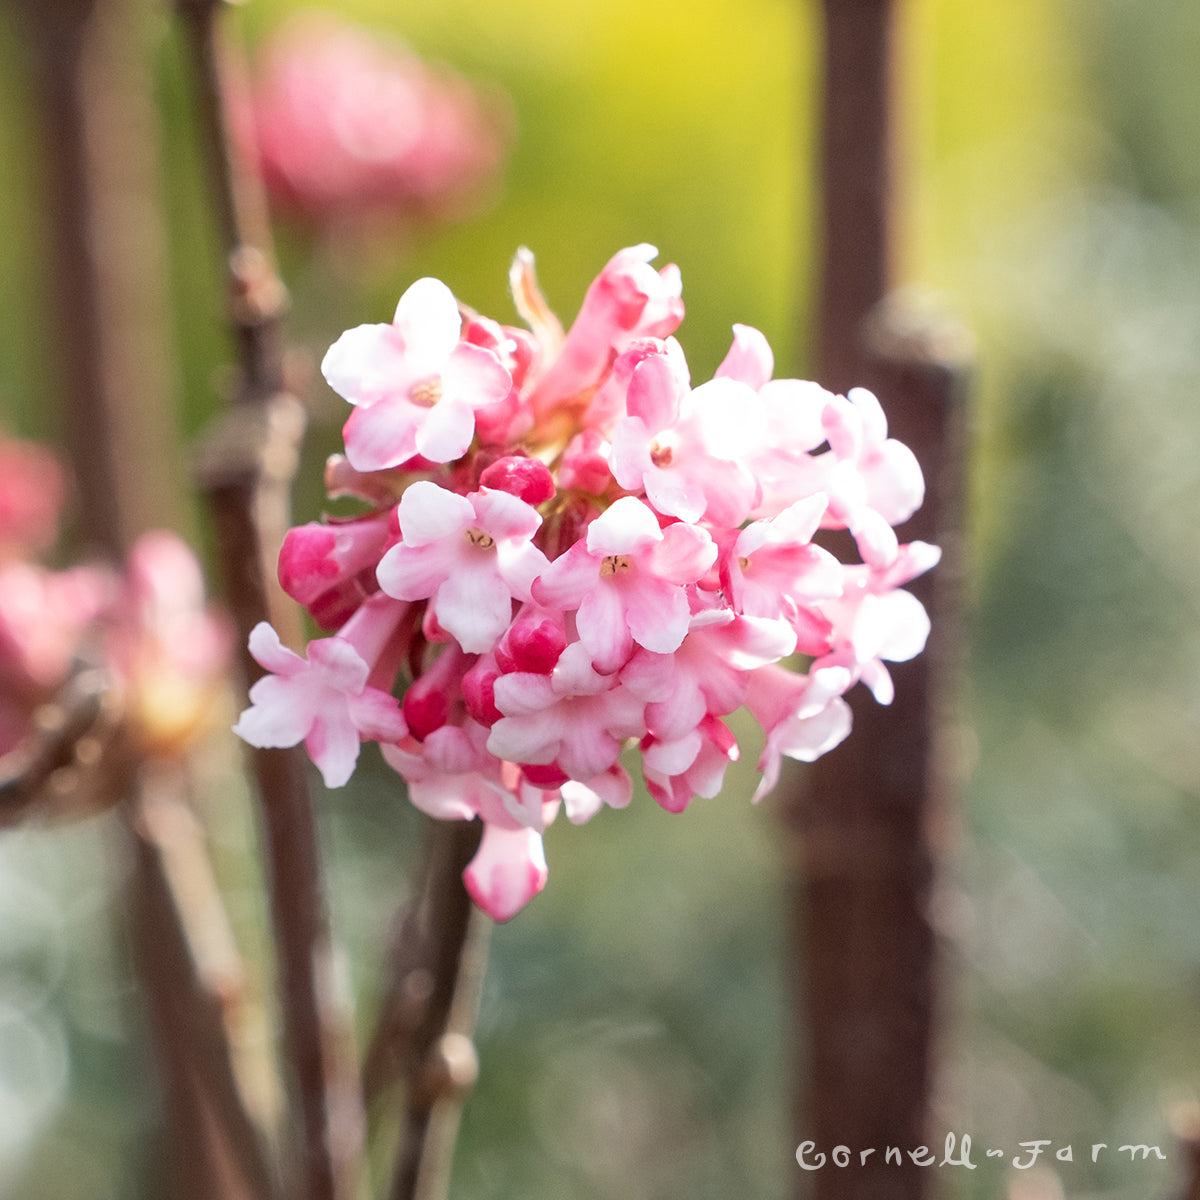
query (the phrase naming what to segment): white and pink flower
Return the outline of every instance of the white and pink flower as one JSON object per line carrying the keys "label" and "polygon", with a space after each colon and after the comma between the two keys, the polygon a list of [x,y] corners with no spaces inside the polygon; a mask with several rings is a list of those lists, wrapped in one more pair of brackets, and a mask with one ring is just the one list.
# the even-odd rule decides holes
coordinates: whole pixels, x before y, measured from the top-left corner
{"label": "white and pink flower", "polygon": [[[937,550],[922,543],[900,544],[893,529],[920,504],[924,483],[912,453],[889,436],[881,407],[868,392],[837,396],[808,381],[773,378],[774,359],[764,334],[741,324],[714,378],[694,386],[675,331],[684,313],[677,268],[653,269],[654,248],[636,245],[613,256],[589,289],[579,315],[565,334],[537,288],[531,255],[519,253],[510,279],[526,332],[462,309],[444,284],[421,279],[402,297],[392,325],[363,325],[341,337],[324,360],[328,381],[355,407],[345,426],[347,456],[326,473],[331,487],[370,506],[360,517],[294,529],[285,543],[279,571],[285,586],[335,636],[312,642],[306,662],[260,628],[251,649],[273,676],[256,684],[237,731],[258,745],[305,743],[330,784],[345,781],[365,740],[378,740],[414,804],[436,819],[483,821],[483,840],[464,877],[473,898],[499,921],[509,919],[546,884],[543,830],[562,810],[574,824],[631,802],[630,753],[639,755],[646,791],[670,812],[717,793],[739,748],[727,716],[744,706],[765,731],[756,800],[770,792],[785,756],[811,762],[851,732],[846,691],[862,681],[883,704],[893,697],[886,664],[918,654],[929,629],[925,610],[902,586],[936,562]],[[863,561],[843,564],[823,542],[821,530],[849,530]]]}

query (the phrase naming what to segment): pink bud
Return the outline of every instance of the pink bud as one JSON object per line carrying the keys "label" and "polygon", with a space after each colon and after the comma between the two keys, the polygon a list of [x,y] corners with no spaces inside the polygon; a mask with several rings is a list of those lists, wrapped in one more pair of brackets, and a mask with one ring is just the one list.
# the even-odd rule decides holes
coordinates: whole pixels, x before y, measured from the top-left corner
{"label": "pink bud", "polygon": [[535,507],[551,499],[555,494],[554,480],[549,470],[539,459],[526,457],[522,455],[508,455],[495,461],[482,472],[479,482],[482,486],[507,492]]}

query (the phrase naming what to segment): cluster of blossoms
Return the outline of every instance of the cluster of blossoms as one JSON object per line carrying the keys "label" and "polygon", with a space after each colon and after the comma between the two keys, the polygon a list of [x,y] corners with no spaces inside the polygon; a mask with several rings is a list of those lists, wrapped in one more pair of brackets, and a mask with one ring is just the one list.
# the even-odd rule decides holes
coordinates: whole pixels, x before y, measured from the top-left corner
{"label": "cluster of blossoms", "polygon": [[38,560],[56,539],[66,486],[62,468],[46,448],[0,435],[0,756],[16,750],[33,731],[37,709],[55,697],[78,664],[103,664],[115,691],[125,731],[138,753],[168,753],[182,748],[217,716],[232,642],[229,623],[206,610],[201,569],[188,547],[171,533],[153,530],[134,543],[120,572],[103,565],[84,564],[54,570]]}
{"label": "cluster of blossoms", "polygon": [[[573,823],[630,802],[633,786],[621,750],[636,741],[645,787],[670,812],[717,793],[738,747],[725,717],[745,705],[766,731],[757,800],[775,785],[782,755],[810,761],[842,741],[851,726],[844,693],[860,680],[885,704],[893,695],[885,660],[904,661],[922,650],[929,624],[921,604],[901,586],[937,562],[937,547],[899,543],[893,529],[921,504],[924,480],[911,451],[891,438],[876,397],[860,389],[842,397],[809,382],[773,378],[773,356],[762,333],[741,324],[714,378],[694,388],[675,331],[684,314],[678,268],[653,269],[654,248],[643,245],[619,251],[592,284],[566,335],[538,292],[529,254],[519,253],[512,270],[513,298],[529,329],[506,327],[461,305],[441,281],[421,278],[401,297],[392,323],[362,325],[343,334],[323,359],[325,378],[354,407],[344,427],[345,455],[330,459],[329,493],[365,502],[363,514],[293,528],[278,562],[281,584],[331,636],[315,640],[301,659],[265,624],[255,629],[249,649],[266,670],[235,730],[256,746],[305,745],[330,787],[347,782],[364,739],[377,740],[415,805],[436,818],[484,821],[482,843],[464,878],[475,901],[498,920],[509,918],[545,885],[542,830],[562,807]],[[820,529],[848,529],[863,561],[846,566],[813,540]]]}
{"label": "cluster of blossoms", "polygon": [[485,96],[454,72],[429,66],[404,46],[378,38],[329,14],[312,12],[292,19],[265,49],[239,122],[243,141],[256,157],[270,195],[279,210],[319,223],[380,214],[454,215],[470,204],[499,169],[508,145],[508,106],[499,95]]}

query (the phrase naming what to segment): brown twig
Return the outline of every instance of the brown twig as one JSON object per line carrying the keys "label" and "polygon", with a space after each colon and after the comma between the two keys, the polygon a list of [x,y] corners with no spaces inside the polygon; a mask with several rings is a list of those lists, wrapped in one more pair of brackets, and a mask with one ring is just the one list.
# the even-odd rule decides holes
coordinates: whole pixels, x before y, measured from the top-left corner
{"label": "brown twig", "polygon": [[477,1062],[472,1040],[485,966],[489,921],[473,906],[462,883],[462,872],[479,846],[480,823],[435,822],[430,826],[422,879],[399,923],[389,958],[390,976],[377,1028],[365,1061],[364,1086],[369,1103],[376,1103],[395,1079],[405,1082],[405,1100],[400,1145],[393,1172],[390,1200],[444,1200],[462,1101],[476,1080]]}
{"label": "brown twig", "polygon": [[[213,201],[222,237],[230,287],[230,320],[238,341],[241,372],[239,403],[202,449],[200,472],[214,518],[228,599],[245,646],[251,629],[261,620],[270,620],[285,641],[298,642],[298,612],[278,589],[274,566],[289,519],[289,489],[304,423],[302,406],[286,392],[281,325],[287,298],[273,268],[260,188],[236,153],[230,133],[230,79],[235,61],[220,28],[218,0],[176,0],[184,30]],[[288,1194],[307,1200],[333,1200],[355,1194],[362,1142],[361,1108],[344,1013],[338,1012],[326,908],[322,894],[317,832],[301,750],[256,750],[253,759],[259,789],[279,971],[282,1014],[300,1121],[294,1148],[300,1166]],[[254,678],[260,669],[246,656],[247,677]]]}
{"label": "brown twig", "polygon": [[[29,0],[15,6],[30,47],[35,99],[43,126],[52,292],[67,446],[81,494],[79,522],[84,541],[116,562],[140,532],[155,526],[180,524],[167,423],[161,236],[153,193],[153,134],[148,73],[140,51],[143,8],[132,0]],[[161,1016],[154,1045],[167,1102],[167,1134],[176,1157],[169,1174],[171,1194],[187,1200],[268,1200],[270,1194],[262,1142],[237,1089],[228,1084],[238,1055],[222,1022],[214,1020],[205,978],[183,966],[197,963],[196,923],[181,920],[187,900],[175,892],[156,847],[130,826],[137,852],[131,881],[136,949],[149,1004]],[[38,798],[51,818],[84,800],[93,807],[110,807],[126,794],[131,810],[154,802],[153,792],[109,706],[98,676],[85,672],[75,677],[47,711],[5,789],[20,804]]]}
{"label": "brown twig", "polygon": [[[930,910],[936,872],[956,805],[957,772],[951,755],[960,646],[965,392],[970,354],[962,331],[885,301],[892,283],[895,125],[893,86],[896,3],[892,0],[824,0],[826,34],[822,163],[822,255],[818,326],[818,378],[839,391],[858,384],[876,390],[886,406],[892,434],[914,449],[929,487],[922,511],[900,531],[903,539],[939,541],[945,554],[936,572],[911,586],[931,612],[933,631],[925,654],[894,669],[897,701],[883,709],[860,687],[849,697],[854,716],[854,735],[814,765],[785,804],[785,821],[795,837],[790,873],[793,993],[808,1022],[797,1019],[797,1078],[808,1080],[797,1100],[797,1142],[811,1138],[821,1145],[920,1147],[927,1138],[938,987],[936,945]],[[796,1186],[820,1200],[920,1200],[932,1185],[929,1172],[913,1165],[883,1167],[878,1155],[844,1169],[818,1172]]]}
{"label": "brown twig", "polygon": [[98,731],[103,725],[102,745],[110,731],[106,715],[109,684],[107,673],[100,669],[81,667],[70,676],[58,695],[35,712],[32,731],[20,744],[0,759],[0,827],[18,822],[41,803],[53,805],[52,795],[60,790],[57,784],[85,764],[80,763],[81,745],[84,759],[94,757]]}
{"label": "brown twig", "polygon": [[141,785],[130,800],[136,871],[130,889],[135,950],[158,1046],[170,1065],[163,1073],[169,1108],[180,1116],[170,1128],[172,1172],[182,1177],[172,1184],[172,1192],[202,1200],[268,1200],[277,1195],[258,1123],[253,1120],[236,1053],[245,1001],[242,967],[212,874],[201,831],[188,802],[182,768],[174,761],[144,765]]}

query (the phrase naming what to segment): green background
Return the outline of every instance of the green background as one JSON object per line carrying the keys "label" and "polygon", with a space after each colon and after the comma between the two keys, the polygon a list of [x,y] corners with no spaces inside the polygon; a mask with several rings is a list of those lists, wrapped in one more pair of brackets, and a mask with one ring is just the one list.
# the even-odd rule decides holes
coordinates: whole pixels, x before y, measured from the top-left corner
{"label": "green background", "polygon": [[[1166,1115],[1193,1095],[1200,1066],[1200,738],[1200,471],[1200,158],[1200,8],[1183,0],[912,0],[904,10],[901,173],[902,284],[928,288],[974,329],[979,345],[972,497],[972,660],[962,751],[971,769],[960,839],[936,908],[946,943],[946,1019],[938,1123],[1013,1154],[1032,1137],[1074,1146],[1075,1163],[1050,1162],[1039,1195],[1137,1200],[1170,1193],[1182,1168]],[[281,227],[278,253],[294,298],[294,338],[316,359],[344,327],[387,318],[408,281],[432,273],[489,316],[511,320],[506,268],[518,244],[534,249],[548,300],[569,321],[589,280],[617,247],[649,240],[682,269],[688,314],[679,334],[698,381],[723,357],[733,321],[759,326],[775,346],[779,373],[806,374],[814,264],[812,155],[818,63],[816,5],[764,0],[383,3],[354,0],[341,10],[510,95],[518,132],[493,204],[457,225],[397,229],[393,240],[334,250]],[[548,833],[549,888],[519,919],[495,932],[479,1039],[483,1078],[467,1109],[452,1192],[456,1199],[705,1200],[789,1195],[797,1173],[789,1114],[777,811],[747,804],[756,747],[751,732],[724,796],[670,817],[641,796],[630,810]],[[121,920],[119,838],[103,819],[58,832],[25,831],[0,838],[0,1194],[20,1200],[124,1200],[161,1194],[150,1081]],[[57,427],[37,194],[39,156],[19,50],[6,13],[0,29],[0,414],[12,430],[52,437]],[[217,408],[213,371],[233,355],[221,326],[215,238],[209,224],[177,35],[161,13],[151,19],[182,430],[194,438]],[[416,858],[420,830],[393,777],[369,764],[350,787],[321,801],[334,918],[364,1029],[369,1029],[381,947]],[[217,855],[238,928],[253,961],[266,959],[251,827],[227,750],[215,754]],[[303,520],[320,512],[320,460],[337,446],[341,409],[321,384],[296,509]],[[992,1159],[973,1172],[941,1170],[948,1196],[1006,1196],[1010,1167]],[[258,0],[235,12],[238,36],[255,48],[294,6]],[[1086,1162],[1092,1142],[1162,1144],[1169,1163]]]}

